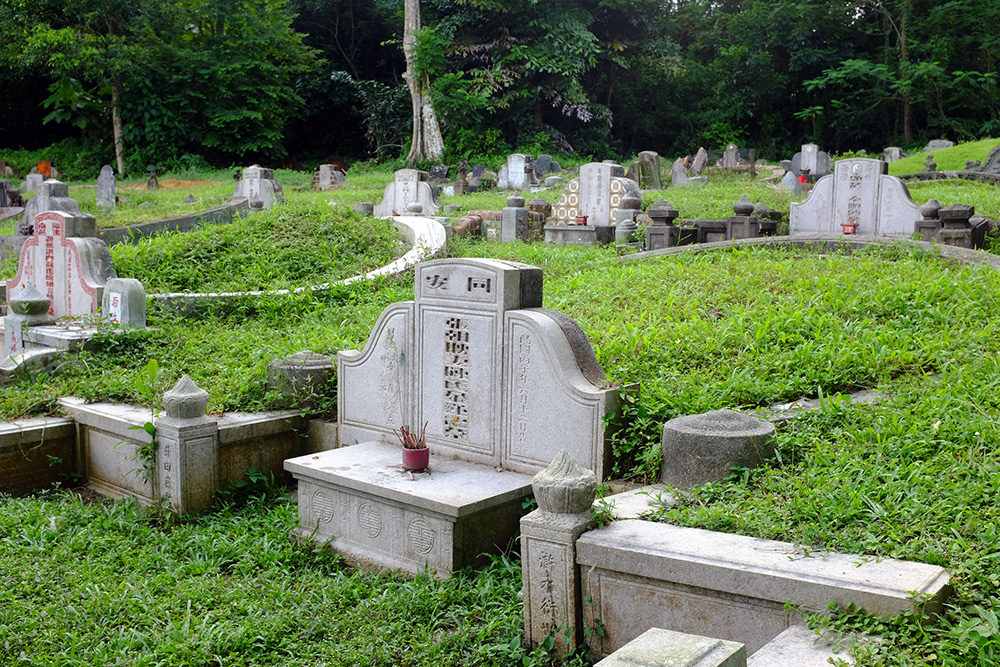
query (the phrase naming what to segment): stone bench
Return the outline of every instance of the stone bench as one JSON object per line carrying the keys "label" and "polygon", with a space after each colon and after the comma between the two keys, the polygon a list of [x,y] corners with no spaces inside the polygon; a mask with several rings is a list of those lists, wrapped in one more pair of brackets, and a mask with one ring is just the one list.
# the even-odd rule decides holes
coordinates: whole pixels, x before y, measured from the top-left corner
{"label": "stone bench", "polygon": [[[416,268],[415,301],[393,304],[381,314],[363,351],[341,351],[338,356],[338,421],[341,449],[290,459],[284,465],[298,481],[299,525],[294,534],[301,540],[328,544],[355,562],[371,567],[417,572],[429,568],[435,576],[446,577],[453,570],[482,562],[481,554],[503,550],[516,533],[524,499],[531,494],[531,478],[563,448],[602,479],[609,468],[608,415],[618,413],[619,387],[608,383],[581,328],[564,314],[541,308],[542,270],[513,262],[479,259],[425,261]],[[428,473],[404,473],[396,433],[403,425],[418,433],[425,424],[431,460]]]}

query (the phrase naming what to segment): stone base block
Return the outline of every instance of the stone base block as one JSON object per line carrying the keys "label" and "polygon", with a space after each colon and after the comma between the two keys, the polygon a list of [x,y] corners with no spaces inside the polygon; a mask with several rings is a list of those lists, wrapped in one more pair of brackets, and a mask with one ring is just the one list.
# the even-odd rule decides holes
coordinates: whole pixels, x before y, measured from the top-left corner
{"label": "stone base block", "polygon": [[545,225],[545,242],[563,245],[605,245],[614,242],[614,226],[569,225]]}
{"label": "stone base block", "polygon": [[285,468],[298,480],[299,524],[294,533],[299,540],[326,544],[357,564],[376,569],[398,570],[413,574],[428,570],[434,577],[447,578],[454,570],[486,563],[485,554],[498,553],[507,547],[518,530],[523,500],[532,494],[531,476],[431,454],[428,473],[409,473],[402,470],[400,446],[378,442],[368,442],[285,461]]}
{"label": "stone base block", "polygon": [[746,667],[747,663],[746,647],[741,644],[717,639],[656,628],[652,628],[647,631],[594,666],[599,667]]}

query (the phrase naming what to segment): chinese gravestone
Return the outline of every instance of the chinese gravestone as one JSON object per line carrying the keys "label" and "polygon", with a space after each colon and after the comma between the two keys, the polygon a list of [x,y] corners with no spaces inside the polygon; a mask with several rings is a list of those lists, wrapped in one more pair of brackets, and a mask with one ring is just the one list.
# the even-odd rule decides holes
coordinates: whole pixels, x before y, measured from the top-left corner
{"label": "chinese gravestone", "polygon": [[441,205],[436,191],[428,181],[430,177],[427,172],[411,169],[403,169],[395,172],[395,178],[393,182],[386,186],[382,201],[374,207],[374,215],[380,217],[388,217],[405,215],[407,211],[407,206],[415,202],[422,204],[422,215],[431,216],[436,215]]}

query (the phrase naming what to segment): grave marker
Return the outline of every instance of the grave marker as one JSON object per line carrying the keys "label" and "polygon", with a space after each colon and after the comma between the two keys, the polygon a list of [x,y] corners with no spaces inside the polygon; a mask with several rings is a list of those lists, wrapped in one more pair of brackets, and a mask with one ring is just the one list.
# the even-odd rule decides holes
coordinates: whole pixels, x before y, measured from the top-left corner
{"label": "grave marker", "polygon": [[437,215],[440,205],[437,194],[428,181],[430,177],[427,172],[411,169],[403,169],[395,172],[395,180],[386,186],[382,202],[374,207],[374,214],[379,217],[392,217],[406,214],[408,205],[415,202],[422,204],[422,215],[431,216]]}
{"label": "grave marker", "polygon": [[578,216],[587,216],[587,226],[606,226],[613,225],[623,197],[627,194],[641,195],[638,184],[631,180],[624,178],[624,169],[620,165],[603,163],[588,163],[580,167],[580,177],[569,182],[553,211],[552,225],[574,224]]}
{"label": "grave marker", "polygon": [[919,207],[913,202],[905,185],[901,179],[886,174],[887,164],[879,160],[866,158],[854,158],[835,162],[834,174],[822,177],[815,185],[808,199],[801,203],[792,202],[790,206],[790,232],[791,236],[812,235],[839,235],[844,233],[844,224],[855,226],[854,232],[860,235],[895,238],[909,238],[915,233],[915,223],[922,218]]}
{"label": "grave marker", "polygon": [[49,314],[55,317],[84,315],[96,312],[100,304],[104,286],[110,278],[116,277],[106,242],[96,237],[96,222],[94,217],[86,214],[74,215],[59,211],[50,211],[39,214],[34,221],[34,235],[26,241],[21,251],[17,274],[7,285],[8,304],[32,283],[50,301]]}
{"label": "grave marker", "polygon": [[114,208],[116,201],[116,181],[113,169],[110,165],[104,165],[101,170],[97,183],[97,208],[106,212]]}

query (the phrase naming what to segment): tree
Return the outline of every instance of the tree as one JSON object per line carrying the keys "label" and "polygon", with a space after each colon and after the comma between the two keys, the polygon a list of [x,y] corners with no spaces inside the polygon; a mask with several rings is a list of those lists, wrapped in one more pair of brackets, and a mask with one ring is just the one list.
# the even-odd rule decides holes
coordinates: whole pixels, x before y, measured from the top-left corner
{"label": "tree", "polygon": [[404,26],[403,49],[406,60],[406,70],[404,77],[408,85],[411,97],[413,121],[411,147],[406,161],[412,168],[416,163],[426,160],[440,164],[444,153],[444,142],[433,106],[429,94],[430,82],[427,70],[419,68],[416,55],[416,45],[417,33],[420,29],[420,9],[419,0],[404,0]]}

